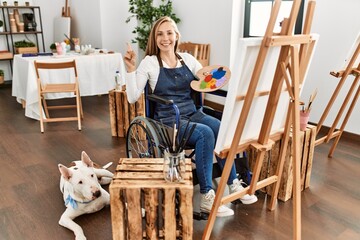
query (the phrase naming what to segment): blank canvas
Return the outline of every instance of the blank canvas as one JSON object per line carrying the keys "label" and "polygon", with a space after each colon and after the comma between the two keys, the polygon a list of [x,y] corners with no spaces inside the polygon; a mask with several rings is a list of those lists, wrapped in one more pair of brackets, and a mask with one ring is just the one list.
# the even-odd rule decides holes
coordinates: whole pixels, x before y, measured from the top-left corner
{"label": "blank canvas", "polygon": [[[219,154],[222,150],[229,149],[233,139],[240,116],[244,101],[238,101],[236,97],[246,95],[247,90],[250,83],[252,74],[260,48],[262,38],[240,38],[238,45],[234,65],[230,68],[232,75],[228,85],[228,93],[226,99],[218,137],[215,149],[215,153]],[[239,145],[246,141],[258,139],[269,95],[258,97],[254,97],[240,141]],[[269,48],[259,80],[257,87],[256,92],[263,91],[270,91],[281,48],[276,46]],[[284,126],[289,103],[289,95],[287,91],[282,91],[280,97],[278,105],[271,130],[273,132],[281,130]],[[317,41],[318,35],[314,34],[311,37]],[[305,83],[307,70],[306,70],[303,84]],[[284,89],[285,85],[279,87]],[[311,58],[308,65],[310,65]]]}

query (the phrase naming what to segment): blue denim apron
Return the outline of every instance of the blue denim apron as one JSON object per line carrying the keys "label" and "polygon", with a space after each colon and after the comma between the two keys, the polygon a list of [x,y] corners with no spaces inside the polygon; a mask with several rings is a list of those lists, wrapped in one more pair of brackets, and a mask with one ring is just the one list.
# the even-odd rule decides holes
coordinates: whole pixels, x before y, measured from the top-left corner
{"label": "blue denim apron", "polygon": [[[191,81],[195,79],[194,75],[186,65],[181,57],[177,53],[176,56],[180,61],[182,66],[178,68],[164,68],[161,60],[159,56],[157,56],[158,61],[160,66],[160,71],[159,75],[158,80],[153,93],[164,98],[169,100],[173,100],[179,109],[181,119],[186,119],[196,112],[196,107],[192,98],[191,97],[191,89],[190,85]],[[175,123],[175,112],[172,106],[157,103],[155,107],[154,115],[154,119],[159,121],[161,120],[165,124],[171,126]]]}

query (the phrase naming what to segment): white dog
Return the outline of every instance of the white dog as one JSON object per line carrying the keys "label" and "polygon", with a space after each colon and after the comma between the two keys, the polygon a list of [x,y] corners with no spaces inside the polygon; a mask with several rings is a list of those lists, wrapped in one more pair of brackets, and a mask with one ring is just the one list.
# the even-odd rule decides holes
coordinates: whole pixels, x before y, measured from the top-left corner
{"label": "white dog", "polygon": [[92,213],[98,211],[110,203],[110,194],[102,188],[100,184],[109,184],[114,174],[105,169],[111,165],[110,163],[101,168],[96,168],[87,154],[83,151],[81,155],[81,161],[74,161],[72,166],[68,168],[61,164],[57,164],[61,174],[60,185],[60,189],[63,194],[64,201],[67,208],[60,218],[59,223],[60,225],[73,231],[75,235],[75,240],[85,240],[86,238],[81,227],[73,221],[73,219],[83,214]]}

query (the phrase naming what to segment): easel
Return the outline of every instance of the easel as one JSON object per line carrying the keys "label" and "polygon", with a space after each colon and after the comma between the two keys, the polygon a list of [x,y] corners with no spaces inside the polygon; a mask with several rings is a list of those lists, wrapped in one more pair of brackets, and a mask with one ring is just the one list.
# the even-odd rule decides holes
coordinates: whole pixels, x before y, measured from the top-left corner
{"label": "easel", "polygon": [[[291,127],[292,129],[294,145],[292,150],[293,154],[293,174],[294,180],[293,203],[294,207],[293,212],[294,239],[301,239],[301,207],[300,184],[300,144],[299,133],[300,129],[299,108],[299,94],[300,86],[303,81],[305,74],[315,43],[310,34],[310,29],[316,1],[312,0],[308,2],[307,14],[302,35],[293,35],[292,33],[301,2],[301,0],[294,0],[289,18],[284,20],[281,33],[276,36],[273,32],[278,13],[280,8],[281,0],[275,0],[266,32],[263,38],[257,58],[255,67],[252,74],[251,81],[245,96],[238,96],[238,99],[244,101],[239,119],[238,120],[236,130],[229,149],[222,152],[227,158],[217,190],[214,202],[202,239],[204,240],[209,238],[216,219],[216,214],[220,205],[225,204],[240,198],[246,194],[254,194],[256,190],[276,182],[274,187],[269,209],[274,210],[277,198],[288,139]],[[270,138],[270,133],[282,88],[285,81],[290,98],[285,125],[282,134],[283,143],[280,152],[280,159],[277,168],[276,174],[258,182],[262,163],[265,153],[275,143]],[[226,184],[236,154],[241,152],[251,146],[258,150],[255,166],[253,170],[253,175],[251,184],[242,191],[223,197]],[[254,98],[265,94],[269,95],[259,137],[256,141],[249,141],[239,144],[248,115]],[[260,77],[268,50],[274,46],[281,46],[279,57],[271,87],[269,93],[256,92],[257,85]]]}
{"label": "easel", "polygon": [[[360,63],[356,62],[360,54],[360,40],[348,64],[344,70],[337,72],[331,72],[330,74],[337,78],[341,78],[330,100],[321,117],[317,126],[317,134],[319,133],[320,129],[340,91],[347,78],[351,75],[355,76],[353,81],[341,107],[327,135],[321,138],[316,140],[315,144],[316,146],[324,142],[328,143],[332,138],[336,138],[335,139],[332,146],[329,151],[328,157],[331,158],[339,141],[347,123],[355,106],[357,101],[360,94],[360,86],[359,82],[360,78]],[[348,110],[342,123],[340,129],[336,130],[335,129],[351,98],[357,86],[357,90],[354,95]],[[359,66],[355,67],[356,63]]]}
{"label": "easel", "polygon": [[65,3],[65,7],[62,7],[62,17],[70,17],[70,7],[68,5],[68,0],[66,0]]}

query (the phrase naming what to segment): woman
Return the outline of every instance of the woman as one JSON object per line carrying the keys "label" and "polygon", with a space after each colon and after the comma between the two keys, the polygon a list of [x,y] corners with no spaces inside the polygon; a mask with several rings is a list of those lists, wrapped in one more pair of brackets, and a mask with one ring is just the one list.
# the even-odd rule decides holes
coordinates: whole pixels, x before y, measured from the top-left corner
{"label": "woman", "polygon": [[[190,82],[195,79],[194,74],[203,67],[193,56],[187,53],[177,53],[177,49],[180,37],[180,34],[175,22],[170,17],[162,17],[155,22],[150,33],[144,58],[136,70],[136,56],[129,46],[124,58],[124,61],[127,69],[126,80],[128,101],[131,103],[135,102],[140,96],[148,82],[154,94],[158,95],[164,98],[173,100],[180,110],[181,119],[179,131],[179,135],[183,134],[187,120],[191,119],[190,126],[196,123],[196,127],[188,142],[191,145],[195,146],[195,155],[196,171],[199,181],[201,197],[200,211],[210,213],[215,196],[215,192],[212,188],[212,176],[213,152],[220,125],[220,120],[205,114],[201,110],[196,110],[195,105],[190,95],[191,91]],[[171,127],[175,118],[175,114],[170,107],[163,105],[157,104],[154,118],[161,121]],[[232,193],[243,189],[240,182],[237,178],[236,173],[235,166],[233,166],[228,180],[229,191]],[[218,209],[217,216],[221,217],[233,215],[234,211],[226,206],[222,206]],[[250,204],[258,201],[256,196],[247,194],[240,199],[245,204]],[[218,159],[220,166],[224,167],[224,160]]]}

